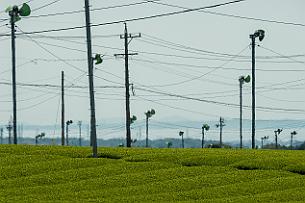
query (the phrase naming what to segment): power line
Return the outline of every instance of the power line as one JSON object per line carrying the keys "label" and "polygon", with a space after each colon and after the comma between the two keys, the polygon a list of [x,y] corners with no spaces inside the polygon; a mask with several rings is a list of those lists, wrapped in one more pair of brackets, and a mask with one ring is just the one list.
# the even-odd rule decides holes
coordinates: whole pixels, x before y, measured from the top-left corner
{"label": "power line", "polygon": [[46,4],[34,9],[32,9],[32,12],[39,10],[40,10],[47,7],[52,5],[62,0],[55,0],[51,2]]}
{"label": "power line", "polygon": [[289,56],[286,56],[273,50],[269,48],[264,47],[264,46],[259,45],[257,46],[263,49],[278,55],[285,58],[290,60],[296,62],[296,63],[305,64],[305,62],[304,61],[300,61],[296,60]]}
{"label": "power line", "polygon": [[[216,12],[208,11],[203,11],[201,10],[197,12],[201,12],[216,15],[228,17],[230,17],[242,19],[258,21],[265,22],[280,24],[288,25],[299,26],[305,27],[305,24],[292,22],[288,22],[276,20],[271,20],[259,18],[249,17],[238,15],[228,14]],[[160,4],[158,5],[163,5],[176,8],[186,9],[188,8],[176,5],[166,3],[158,2],[151,1],[151,3]]]}
{"label": "power line", "polygon": [[[52,99],[53,99],[59,95],[52,95],[52,96],[38,103],[22,108],[19,108],[18,111],[22,111],[31,109],[36,107],[51,100]],[[1,111],[0,112],[11,112],[8,110],[3,110]]]}
{"label": "power line", "polygon": [[[29,36],[26,36],[39,47],[51,55],[67,65],[81,72],[86,72],[81,69],[71,64],[66,61],[65,61],[50,51],[44,47],[39,43],[33,39]],[[17,28],[23,33],[24,33],[18,26]]]}
{"label": "power line", "polygon": [[[63,39],[81,39],[86,38],[85,36],[77,35],[58,35],[54,36],[48,35],[33,35],[32,38],[40,38],[44,39],[45,38],[62,40]],[[92,38],[111,38],[118,37],[121,35],[117,34],[110,34],[108,35],[93,35]]]}
{"label": "power line", "polygon": [[[208,52],[203,55],[208,55],[221,58],[211,58],[201,57],[189,56],[170,54],[165,53],[147,52],[143,51],[133,50],[133,52],[137,52],[143,54],[148,54],[161,56],[172,57],[189,59],[208,60],[212,60],[225,61],[224,57],[226,58],[231,57],[236,55],[228,54],[229,53],[211,52],[209,55],[209,51],[199,49],[190,47],[184,45],[180,45],[175,43],[166,41],[159,38],[153,37],[149,35],[146,35],[152,38],[160,39],[162,47],[164,44],[164,42],[173,45],[173,46],[182,47],[186,49],[192,49],[199,50],[204,53],[204,52]],[[73,39],[84,38],[84,36],[55,36],[39,35],[35,35],[31,37],[34,38],[47,38],[66,42],[70,42],[76,44],[84,45],[85,43],[75,41],[67,40],[65,39]],[[296,55],[284,56],[259,56],[256,58],[265,59],[277,59],[291,57],[289,58],[305,57],[305,55],[303,54],[294,54]],[[100,38],[117,37],[120,35],[116,34],[111,34],[113,35],[96,35],[92,37],[95,38],[93,37]],[[122,50],[122,48],[113,47],[97,45],[93,45],[93,46],[98,47],[116,50]],[[291,62],[281,61],[261,61],[259,62],[266,63],[289,63]],[[68,48],[69,47],[65,47],[47,43],[39,41],[40,43],[44,43],[51,46],[56,46],[64,48]],[[236,56],[236,58],[250,58],[250,56],[244,56],[240,55],[242,56]],[[233,61],[240,62],[249,62],[249,60],[235,60]],[[78,51],[82,51],[83,53],[83,50],[71,49],[72,50]],[[192,53],[199,54],[196,52],[190,52]],[[173,49],[173,48],[166,46],[168,48]],[[211,53],[215,53],[216,54],[211,54]]]}
{"label": "power line", "polygon": [[[251,58],[251,56],[242,55],[238,56],[231,54],[218,52],[206,50],[201,49],[177,43],[162,39],[158,37],[146,34],[142,34],[143,36],[143,38],[145,38],[154,42],[159,43],[158,46],[160,46],[162,45],[165,47],[170,48],[167,46],[164,46],[166,44],[170,46],[177,47],[183,49],[194,51],[198,54],[197,52],[203,53],[209,55],[207,54],[211,54],[211,56],[224,57],[229,58],[236,56],[237,58],[241,58],[246,59]],[[255,58],[262,59],[273,59],[286,58],[288,57],[282,56],[258,56]],[[295,55],[288,56],[292,58],[297,57],[304,57],[305,55],[303,54],[295,54]]]}
{"label": "power line", "polygon": [[[17,83],[18,86],[29,87],[37,87],[54,88],[61,88],[61,86],[60,85],[48,84],[40,84],[24,83]],[[95,86],[95,88],[100,89],[109,89],[124,88],[124,86],[109,86],[105,85],[107,86]],[[71,85],[70,86],[66,86],[66,88],[79,89],[86,89],[89,87],[87,86]],[[0,85],[7,85],[11,86],[12,85],[11,82],[0,82]]]}
{"label": "power line", "polygon": [[[152,67],[153,69],[157,69],[163,72],[169,73],[171,75],[176,75],[183,78],[194,79],[192,78],[198,77],[191,74],[183,72],[179,70],[172,68],[164,68],[157,66],[159,67]],[[204,79],[198,78],[198,81],[203,82],[207,82],[214,83],[222,85],[231,86],[236,86],[235,84],[223,82],[221,81],[216,81],[208,79]],[[153,87],[164,87],[180,85],[185,84],[180,82],[184,82],[186,80],[182,80],[184,81],[178,82],[167,84],[149,85],[146,86]],[[196,73],[203,74],[203,73],[199,71],[195,71]],[[190,69],[184,66],[183,65],[184,69]],[[142,61],[140,60],[142,59],[138,60],[136,61]],[[148,67],[150,66],[146,66],[144,67]]]}
{"label": "power line", "polygon": [[156,121],[155,120],[151,121],[152,125],[154,123],[163,124],[169,126],[167,125],[174,126],[185,128],[193,129],[197,130],[201,130],[203,128],[199,127],[197,127],[182,125],[176,124],[164,122]]}
{"label": "power line", "polygon": [[[172,66],[178,67],[176,66],[189,67],[201,69],[205,69],[203,68],[210,69],[214,69],[218,67],[213,66],[195,65],[191,64],[179,63],[169,62],[157,60],[137,59],[139,58],[131,60],[136,61],[153,64],[160,64]],[[255,70],[265,72],[275,72],[273,71],[280,72],[304,72],[305,70],[303,69],[264,69],[258,68]],[[245,68],[237,68],[231,67],[229,68],[221,67],[218,69],[233,71],[231,70],[244,71],[249,71],[249,69]],[[226,59],[225,61],[227,61]],[[234,61],[233,59],[232,61]]]}
{"label": "power line", "polygon": [[257,94],[260,96],[266,98],[270,100],[283,102],[296,103],[304,103],[305,101],[305,100],[293,100],[295,101],[291,100],[288,100],[276,98],[271,97],[260,94]]}
{"label": "power line", "polygon": [[[44,50],[60,61],[76,70],[77,70],[83,73],[86,73],[86,71],[81,70],[83,69],[76,67],[78,66],[75,66],[70,63],[69,63],[56,55],[52,52],[47,49],[41,45],[36,41],[29,36],[28,37],[29,39],[42,49]],[[118,84],[121,85],[121,83],[115,82],[98,76],[94,75],[95,78],[98,78],[103,80],[114,84]],[[18,28],[22,33],[24,33],[19,27]]]}
{"label": "power line", "polygon": [[[222,102],[210,100],[203,99],[190,97],[186,96],[179,95],[177,94],[167,93],[159,91],[151,90],[143,88],[138,88],[136,89],[148,92],[156,93],[164,95],[172,96],[173,97],[184,98],[190,100],[213,104],[225,106],[231,106],[229,107],[239,108],[239,106],[238,104]],[[278,111],[291,112],[296,112],[305,113],[305,110],[301,109],[288,109],[280,108],[268,107],[264,107],[258,106],[257,109],[264,110]],[[244,107],[251,108],[251,106],[248,106],[244,105]]]}
{"label": "power line", "polygon": [[[151,1],[141,1],[141,2],[132,3],[128,4],[118,5],[103,7],[90,9],[91,13],[93,11],[98,11],[112,9],[127,7],[139,5],[150,3],[151,3]],[[66,15],[76,14],[80,13],[84,13],[86,11],[84,10],[75,10],[73,11],[69,11],[54,13],[45,14],[33,16],[29,16],[26,18],[35,18],[50,17]],[[158,1],[160,0],[155,0]]]}
{"label": "power line", "polygon": [[153,100],[147,99],[146,98],[135,95],[135,97],[137,97],[143,100],[153,103],[157,104],[161,106],[163,106],[176,110],[178,110],[190,113],[209,116],[215,117],[218,117],[218,115],[204,113],[196,111],[192,111],[192,110],[179,107],[171,105],[166,104],[159,102]]}
{"label": "power line", "polygon": [[164,85],[158,87],[166,87],[179,85],[197,80],[204,77],[205,76],[217,70],[222,68],[229,63],[237,56],[247,49],[248,47],[248,45],[243,49],[236,55],[229,60],[226,61],[226,62],[219,66],[214,68],[211,70],[205,73],[195,77],[182,81],[168,84],[164,84]]}
{"label": "power line", "polygon": [[[153,15],[141,17],[115,21],[103,23],[93,24],[92,23],[90,27],[96,27],[110,25],[122,23],[126,22],[130,22],[144,20],[152,19],[157,18],[165,17],[192,12],[200,10],[214,8],[237,3],[242,2],[247,0],[234,0],[236,1],[225,2],[227,3],[216,4],[209,6],[200,7],[192,9],[187,9],[180,11],[171,12],[167,13]],[[28,35],[45,33],[56,32],[72,30],[78,29],[82,29],[86,27],[87,26],[76,26],[72,27],[62,28],[56,29],[52,29],[36,31],[28,32],[22,32],[23,35]],[[6,35],[1,35],[4,36]]]}

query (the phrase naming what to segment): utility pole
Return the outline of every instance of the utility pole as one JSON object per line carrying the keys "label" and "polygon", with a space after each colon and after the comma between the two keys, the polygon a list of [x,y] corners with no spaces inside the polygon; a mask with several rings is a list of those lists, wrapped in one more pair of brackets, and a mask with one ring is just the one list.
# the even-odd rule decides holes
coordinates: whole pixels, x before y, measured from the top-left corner
{"label": "utility pole", "polygon": [[18,14],[18,7],[14,6],[12,10],[9,12],[11,24],[11,40],[12,58],[12,85],[13,103],[13,140],[14,144],[17,144],[17,110],[16,91],[16,53],[15,38],[16,40],[15,31],[15,19],[17,18]]}
{"label": "utility pole", "polygon": [[82,145],[81,141],[82,142],[81,138],[81,134],[82,130],[81,132],[82,128],[81,130],[82,126],[82,121],[78,121],[79,131],[79,146],[83,146]]}
{"label": "utility pole", "polygon": [[[141,33],[136,34],[132,34],[128,33],[127,27],[127,23],[125,21],[124,26],[125,24],[124,35],[120,35],[120,39],[124,39],[125,53],[123,54],[115,54],[115,56],[124,56],[125,58],[125,97],[126,117],[126,145],[127,147],[131,147],[131,141],[132,143],[131,137],[131,133],[130,126],[131,122],[130,118],[130,95],[129,88],[130,90],[129,75],[129,68],[128,64],[129,56],[132,55],[137,55],[137,53],[129,53],[128,46],[132,39],[135,38],[141,37]],[[127,40],[130,39],[130,41]]]}
{"label": "utility pole", "polygon": [[1,142],[2,145],[3,143],[3,128],[0,128],[0,134],[1,138],[0,136]]}
{"label": "utility pole", "polygon": [[44,137],[45,137],[45,133],[43,131],[42,133],[35,136],[35,145],[39,144],[38,143],[38,139],[40,139]]}
{"label": "utility pole", "polygon": [[181,131],[179,132],[179,136],[181,136],[182,140],[182,148],[184,148],[184,136],[183,138],[184,133],[185,132]]}
{"label": "utility pole", "polygon": [[90,134],[90,139],[92,144],[93,156],[93,157],[97,157],[97,145],[96,126],[95,108],[94,89],[93,72],[93,68],[92,49],[91,35],[90,20],[89,0],[85,0],[85,5],[86,23],[86,27],[87,45],[87,49],[88,67],[89,85],[90,105],[90,114],[91,112],[90,125],[91,129]]}
{"label": "utility pole", "polygon": [[245,77],[246,76],[243,76],[239,77],[239,81],[240,95],[240,147],[242,150],[243,144],[242,139],[243,141],[242,132],[242,106],[243,102],[242,97],[242,87],[245,82],[248,83],[250,82],[250,77],[249,75]]}
{"label": "utility pole", "polygon": [[8,12],[10,17],[11,31],[11,40],[12,60],[12,85],[13,105],[13,140],[14,144],[17,144],[17,108],[16,89],[16,48],[15,41],[16,37],[15,32],[15,23],[21,19],[20,15],[21,16],[29,16],[31,12],[31,10],[29,6],[25,3],[24,3],[21,8],[17,8],[19,7],[17,6],[10,7],[5,11]]}
{"label": "utility pole", "polygon": [[61,143],[63,147],[65,144],[65,111],[64,94],[64,71],[62,71],[61,74]]}
{"label": "utility pole", "polygon": [[255,39],[254,35],[250,35],[251,39],[252,51],[252,149],[255,149],[255,124],[256,126],[255,104],[256,104],[255,99],[256,94],[255,93]]}
{"label": "utility pole", "polygon": [[275,135],[275,139],[276,149],[278,149],[278,135],[284,130],[282,129],[278,129],[274,131]]}
{"label": "utility pole", "polygon": [[210,128],[210,127],[208,124],[204,124],[202,127],[202,139],[201,148],[204,148],[204,131],[208,131]]}
{"label": "utility pole", "polygon": [[68,138],[69,130],[69,125],[73,123],[73,121],[72,120],[68,120],[66,123],[66,145],[69,146],[69,136]]}
{"label": "utility pole", "polygon": [[225,126],[224,122],[224,118],[220,117],[219,124],[216,124],[217,129],[219,126],[220,130],[220,147],[222,148],[223,143],[222,142],[222,131],[224,126]]}
{"label": "utility pole", "polygon": [[11,141],[11,132],[13,127],[12,126],[11,121],[9,121],[8,125],[6,127],[8,131],[9,136],[8,137],[8,144],[9,144],[13,143]]}
{"label": "utility pole", "polygon": [[149,119],[147,115],[146,116],[146,137],[145,141],[146,139],[145,147],[148,148],[148,119]]}
{"label": "utility pole", "polygon": [[257,30],[255,33],[250,35],[252,50],[252,149],[255,149],[255,128],[256,120],[255,113],[255,103],[256,105],[255,98],[255,94],[256,96],[255,89],[255,46],[256,46],[255,42],[255,38],[259,37],[260,42],[261,41],[264,39],[265,35],[265,31],[263,30]]}
{"label": "utility pole", "polygon": [[264,141],[270,138],[268,137],[270,136],[263,136],[265,137],[261,137],[261,149],[263,149]]}
{"label": "utility pole", "polygon": [[145,144],[146,148],[149,146],[148,141],[149,141],[148,136],[148,124],[149,118],[153,116],[155,114],[155,110],[154,109],[150,109],[152,110],[147,110],[149,111],[145,112],[146,118],[146,146]]}
{"label": "utility pole", "polygon": [[293,148],[293,137],[298,134],[296,133],[298,132],[294,131],[292,132],[291,133],[291,141],[290,145],[291,151]]}

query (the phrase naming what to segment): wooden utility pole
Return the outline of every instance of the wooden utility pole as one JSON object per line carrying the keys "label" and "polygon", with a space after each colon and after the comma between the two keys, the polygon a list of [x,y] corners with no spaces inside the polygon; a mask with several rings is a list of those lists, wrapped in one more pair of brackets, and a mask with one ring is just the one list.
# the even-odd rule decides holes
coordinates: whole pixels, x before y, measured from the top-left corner
{"label": "wooden utility pole", "polygon": [[[131,122],[130,118],[130,95],[129,88],[130,90],[129,75],[129,68],[128,63],[129,55],[137,55],[137,53],[129,53],[128,46],[132,39],[135,38],[141,37],[141,33],[135,34],[137,35],[129,34],[127,28],[127,24],[125,21],[124,25],[125,23],[124,35],[120,35],[120,39],[124,39],[125,53],[123,54],[115,54],[115,56],[124,56],[125,58],[125,92],[126,117],[126,145],[127,147],[131,147],[132,140],[131,139],[131,133],[130,126]],[[130,39],[130,41],[127,40]]]}
{"label": "wooden utility pole", "polygon": [[61,74],[61,143],[63,147],[65,144],[65,111],[64,94],[64,71],[62,71]]}
{"label": "wooden utility pole", "polygon": [[224,118],[220,117],[219,124],[216,124],[217,129],[219,126],[220,130],[220,144],[219,142],[221,148],[223,144],[222,139],[222,131],[224,126],[225,126],[224,122]]}
{"label": "wooden utility pole", "polygon": [[93,64],[92,49],[90,19],[89,0],[85,0],[85,5],[86,25],[87,47],[88,70],[89,81],[89,85],[90,105],[90,115],[91,113],[90,120],[90,128],[91,126],[90,134],[90,138],[92,145],[93,157],[97,157],[97,145],[96,126],[95,107],[94,89],[93,72]]}

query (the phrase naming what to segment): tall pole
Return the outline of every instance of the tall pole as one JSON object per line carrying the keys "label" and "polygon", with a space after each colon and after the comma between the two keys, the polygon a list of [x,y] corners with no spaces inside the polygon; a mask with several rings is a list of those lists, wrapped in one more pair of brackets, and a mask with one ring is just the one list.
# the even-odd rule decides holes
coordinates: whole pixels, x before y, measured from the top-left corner
{"label": "tall pole", "polygon": [[181,131],[179,132],[179,136],[181,136],[182,140],[182,148],[184,148],[184,136],[183,138],[184,133],[185,132]]}
{"label": "tall pole", "polygon": [[220,117],[220,145],[222,148],[222,120]]}
{"label": "tall pole", "polygon": [[90,114],[91,112],[90,124],[91,128],[90,135],[92,146],[93,153],[93,157],[97,157],[97,146],[96,127],[95,108],[94,90],[93,73],[93,68],[92,49],[91,37],[90,20],[89,0],[85,0],[85,6],[86,22],[86,26],[87,46],[87,51],[88,63],[89,83],[90,106]]}
{"label": "tall pole", "polygon": [[127,147],[131,147],[131,136],[130,123],[131,125],[130,116],[130,101],[129,82],[129,75],[128,58],[129,56],[128,51],[128,37],[127,24],[125,23],[124,37],[125,43],[124,42],[125,46],[125,85],[126,97],[125,101],[126,105],[126,139]]}
{"label": "tall pole", "polygon": [[2,145],[3,143],[3,128],[0,128],[0,134],[1,138],[0,136],[1,142]]}
{"label": "tall pole", "polygon": [[222,131],[224,126],[225,126],[224,122],[224,118],[220,117],[219,122],[219,124],[215,124],[217,125],[215,126],[220,128],[220,144],[219,142],[221,148],[222,146]]}
{"label": "tall pole", "polygon": [[242,134],[242,118],[243,120],[242,115],[242,102],[243,104],[242,99],[242,88],[243,80],[241,79],[239,79],[240,95],[240,146],[241,150],[243,146],[242,139],[243,139]]}
{"label": "tall pole", "polygon": [[11,40],[12,58],[12,81],[13,105],[13,143],[16,144],[17,144],[17,110],[16,91],[16,54],[15,37],[16,39],[15,32],[15,21],[14,19],[16,18],[18,10],[18,7],[16,11],[16,9],[13,9],[10,13],[9,11],[11,22]]}
{"label": "tall pole", "polygon": [[65,144],[65,111],[64,94],[64,71],[62,71],[61,74],[61,143],[63,147]]}
{"label": "tall pole", "polygon": [[[131,123],[130,110],[130,95],[129,88],[130,90],[129,76],[129,63],[128,65],[130,55],[137,55],[137,53],[129,53],[128,46],[130,42],[133,38],[136,38],[141,37],[141,33],[139,33],[135,35],[128,33],[127,27],[127,23],[125,21],[124,26],[124,34],[119,36],[122,39],[124,39],[124,44],[125,50],[124,54],[114,54],[114,56],[124,56],[125,60],[125,97],[126,117],[126,145],[127,147],[131,147],[132,140],[131,139],[131,132],[130,127]],[[130,41],[127,40],[130,39]]]}
{"label": "tall pole", "polygon": [[282,129],[278,129],[274,131],[275,133],[275,139],[276,145],[276,149],[278,149],[278,136],[282,131]]}
{"label": "tall pole", "polygon": [[69,125],[67,121],[66,128],[66,145],[69,146]]}
{"label": "tall pole", "polygon": [[146,145],[145,145],[147,149],[148,145],[148,115],[146,115]]}
{"label": "tall pole", "polygon": [[204,127],[202,127],[202,139],[201,148],[204,148]]}
{"label": "tall pole", "polygon": [[250,35],[250,36],[252,43],[252,149],[255,149],[255,118],[256,120],[255,115],[255,35]]}
{"label": "tall pole", "polygon": [[293,134],[291,133],[290,147],[292,150],[293,148]]}
{"label": "tall pole", "polygon": [[8,133],[8,144],[11,144],[11,135],[12,127],[11,122],[10,120],[7,127]]}
{"label": "tall pole", "polygon": [[79,131],[79,146],[82,146],[81,133],[82,133],[81,129],[82,131],[81,127],[82,129],[82,121],[78,121]]}
{"label": "tall pole", "polygon": [[273,131],[275,132],[275,139],[276,149],[278,149],[278,132],[277,131]]}
{"label": "tall pole", "polygon": [[294,131],[292,132],[291,133],[291,144],[290,145],[292,151],[293,148],[293,138],[297,133],[298,132]]}

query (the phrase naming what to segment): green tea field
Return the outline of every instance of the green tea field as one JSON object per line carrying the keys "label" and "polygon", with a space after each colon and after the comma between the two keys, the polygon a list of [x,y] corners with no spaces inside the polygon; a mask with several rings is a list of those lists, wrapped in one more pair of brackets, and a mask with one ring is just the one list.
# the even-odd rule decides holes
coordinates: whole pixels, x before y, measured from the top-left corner
{"label": "green tea field", "polygon": [[7,145],[0,145],[0,202],[118,202],[212,202],[305,202],[305,151],[247,150],[225,149],[183,149],[99,148],[99,158],[90,158],[91,148],[79,147]]}

